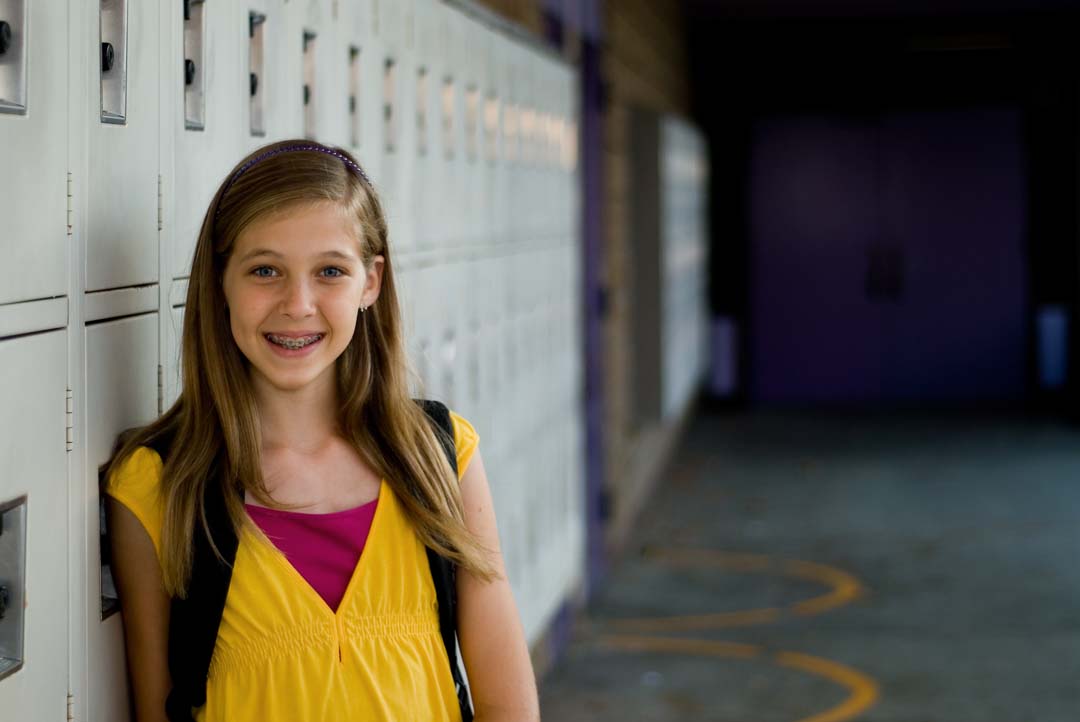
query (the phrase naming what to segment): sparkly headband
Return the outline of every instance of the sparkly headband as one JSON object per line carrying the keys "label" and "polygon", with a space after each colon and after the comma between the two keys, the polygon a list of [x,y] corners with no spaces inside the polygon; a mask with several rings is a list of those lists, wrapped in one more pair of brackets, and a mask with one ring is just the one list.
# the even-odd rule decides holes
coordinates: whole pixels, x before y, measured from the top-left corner
{"label": "sparkly headband", "polygon": [[[370,181],[360,166],[343,154],[335,150],[319,145],[308,144],[304,145],[290,145],[265,152],[251,159],[238,169],[225,186],[220,197],[223,198],[236,180],[252,166],[265,159],[281,153],[293,151],[318,151],[339,158],[347,167],[351,168],[366,182],[370,184]],[[214,216],[220,215],[220,204]]]}

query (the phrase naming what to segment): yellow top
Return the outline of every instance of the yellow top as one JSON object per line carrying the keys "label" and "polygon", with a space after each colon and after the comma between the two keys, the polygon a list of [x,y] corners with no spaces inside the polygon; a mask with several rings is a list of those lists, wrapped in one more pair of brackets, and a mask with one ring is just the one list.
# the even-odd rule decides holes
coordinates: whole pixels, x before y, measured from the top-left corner
{"label": "yellow top", "polygon": [[[436,596],[424,547],[416,536],[399,503],[384,478],[368,538],[337,611],[333,611],[272,543],[259,533],[241,532],[234,568],[209,672],[206,705],[197,711],[196,722],[270,722],[383,720],[398,722],[411,720],[460,722],[461,716],[438,623]],[[158,489],[163,463],[155,451],[141,446],[109,481],[106,491],[132,511],[148,532],[160,557],[163,508]],[[478,446],[478,435],[469,422],[451,411],[460,478]]]}

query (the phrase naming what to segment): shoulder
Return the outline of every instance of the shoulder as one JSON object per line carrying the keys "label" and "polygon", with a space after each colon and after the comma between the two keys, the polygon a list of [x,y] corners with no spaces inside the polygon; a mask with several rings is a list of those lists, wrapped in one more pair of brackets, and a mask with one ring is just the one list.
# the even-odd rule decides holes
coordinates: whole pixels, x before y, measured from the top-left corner
{"label": "shoulder", "polygon": [[104,492],[129,509],[146,529],[160,553],[161,527],[163,523],[163,498],[161,488],[161,481],[163,466],[162,459],[156,451],[146,446],[139,446],[119,465],[112,469],[106,481]]}
{"label": "shoulder", "polygon": [[454,440],[459,478],[464,474],[479,445],[479,434],[471,423],[451,409],[450,414],[454,432]]}

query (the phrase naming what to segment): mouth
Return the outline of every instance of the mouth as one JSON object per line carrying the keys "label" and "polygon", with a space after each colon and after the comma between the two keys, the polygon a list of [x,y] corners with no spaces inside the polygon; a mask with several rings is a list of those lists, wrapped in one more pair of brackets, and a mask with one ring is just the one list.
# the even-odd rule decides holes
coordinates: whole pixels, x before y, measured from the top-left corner
{"label": "mouth", "polygon": [[269,333],[264,335],[267,341],[274,345],[287,350],[296,351],[318,343],[324,336],[324,334],[317,334],[295,337],[285,336]]}

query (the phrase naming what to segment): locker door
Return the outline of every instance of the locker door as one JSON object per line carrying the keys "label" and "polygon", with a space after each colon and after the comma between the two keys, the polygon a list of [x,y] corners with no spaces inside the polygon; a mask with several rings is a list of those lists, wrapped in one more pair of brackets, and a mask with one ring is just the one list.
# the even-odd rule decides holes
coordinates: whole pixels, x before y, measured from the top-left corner
{"label": "locker door", "polygon": [[398,252],[413,250],[416,245],[414,219],[412,215],[416,144],[416,136],[414,128],[415,92],[414,81],[417,69],[415,62],[413,4],[410,0],[391,3],[382,2],[378,3],[378,22],[376,26],[382,60],[382,92],[384,112],[380,175],[376,180]]}
{"label": "locker door", "polygon": [[95,3],[100,9],[92,28],[93,40],[88,46],[94,54],[87,64],[92,109],[89,133],[89,196],[86,232],[86,291],[93,291],[152,283],[158,281],[158,183],[160,138],[158,100],[160,77],[158,66],[160,3],[127,2]]}
{"label": "locker door", "polygon": [[429,248],[439,245],[437,239],[441,236],[442,218],[437,212],[439,197],[439,172],[444,162],[439,152],[440,105],[445,39],[440,33],[438,6],[431,0],[415,0],[415,70],[407,82],[407,90],[412,94],[414,107],[410,121],[415,137],[415,149],[407,161],[412,164],[415,181],[412,187],[413,198],[411,212],[415,219],[415,236],[417,248]]}
{"label": "locker door", "polygon": [[102,620],[98,477],[97,467],[109,458],[117,434],[125,429],[150,423],[157,416],[158,313],[142,315],[90,325],[85,328],[86,355],[87,407],[84,417],[86,425],[87,541],[87,578],[88,582],[87,637],[89,684],[87,706],[88,722],[122,722],[128,719],[128,690],[121,614],[114,613]]}
{"label": "locker door", "polygon": [[68,109],[65,63],[56,61],[67,57],[68,14],[64,3],[23,2],[29,16],[13,30],[13,44],[0,68],[0,146],[3,150],[5,171],[0,178],[0,215],[5,225],[0,237],[0,283],[0,305],[67,294],[66,259],[67,229],[67,149],[66,144]]}
{"label": "locker door", "polygon": [[[252,122],[266,128],[265,100],[279,90],[270,88],[278,76],[265,72],[275,58],[266,45],[268,28],[277,28],[282,18],[258,7],[266,3],[255,2],[238,12],[219,3],[206,2],[201,5],[192,5],[192,13],[187,21],[178,13],[174,32],[183,37],[184,61],[191,61],[192,85],[185,84],[184,67],[178,62],[164,68],[161,75],[164,88],[183,88],[170,106],[174,116],[165,126],[173,135],[176,163],[169,195],[175,202],[175,210],[165,218],[171,222],[172,248],[168,271],[173,279],[188,276],[196,242],[209,202],[230,168],[252,146],[267,139],[252,132]],[[251,67],[253,43],[258,46],[263,67]],[[264,116],[262,120],[251,118],[253,113]],[[191,90],[197,84],[200,92]]]}
{"label": "locker door", "polygon": [[[5,677],[6,664],[0,661],[0,706],[5,719],[48,722],[65,718],[68,682],[67,655],[68,582],[67,573],[67,455],[65,448],[67,357],[66,331],[56,331],[0,341],[0,400],[0,457],[5,463],[0,478],[0,507],[24,497],[22,529],[9,521],[0,535],[0,584],[8,588],[11,606],[0,624],[0,646],[6,653],[16,637],[21,635],[22,667]],[[21,585],[16,567],[22,563],[25,576]],[[11,558],[22,555],[25,561]]]}

